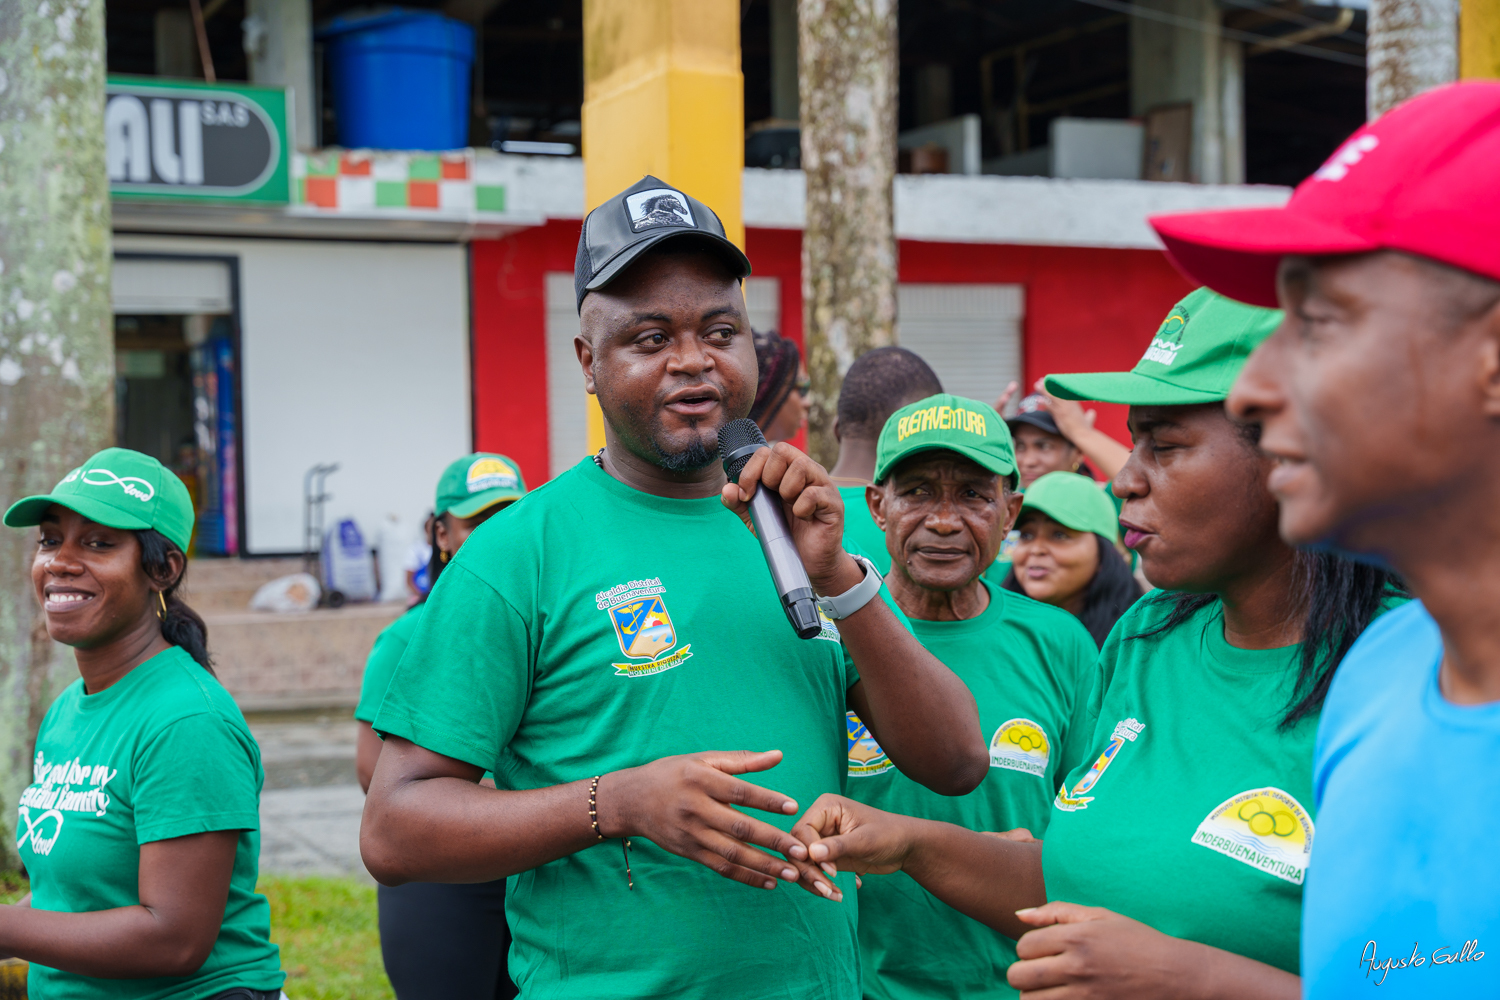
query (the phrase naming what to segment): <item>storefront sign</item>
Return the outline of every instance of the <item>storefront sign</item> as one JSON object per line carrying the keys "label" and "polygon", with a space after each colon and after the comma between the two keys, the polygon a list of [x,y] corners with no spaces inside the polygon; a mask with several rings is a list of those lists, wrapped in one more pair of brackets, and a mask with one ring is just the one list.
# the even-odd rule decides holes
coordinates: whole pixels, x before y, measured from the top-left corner
{"label": "storefront sign", "polygon": [[111,77],[107,80],[105,119],[107,168],[112,194],[199,200],[226,200],[283,203],[289,201],[288,102],[285,89],[235,84],[209,84],[199,81],[173,81],[150,78]]}

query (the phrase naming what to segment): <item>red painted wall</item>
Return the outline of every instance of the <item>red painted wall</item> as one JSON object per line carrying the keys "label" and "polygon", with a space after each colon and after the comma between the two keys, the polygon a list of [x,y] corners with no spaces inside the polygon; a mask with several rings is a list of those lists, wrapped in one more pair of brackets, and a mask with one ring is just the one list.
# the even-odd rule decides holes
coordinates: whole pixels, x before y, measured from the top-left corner
{"label": "red painted wall", "polygon": [[[754,276],[779,278],[781,323],[778,333],[795,341],[799,348],[805,351],[801,286],[801,232],[796,230],[750,229],[746,233],[746,253],[751,262]],[[805,427],[790,440],[792,444],[803,451],[807,451],[807,432]]]}
{"label": "red painted wall", "polygon": [[[899,280],[914,283],[1018,283],[1025,286],[1023,329],[1023,365],[1027,392],[1037,379],[1052,373],[1129,370],[1136,364],[1171,306],[1192,288],[1160,251],[1150,250],[900,242]],[[1097,426],[1128,444],[1123,405],[1087,404],[1098,411]]]}
{"label": "red painted wall", "polygon": [[[1080,371],[1127,370],[1135,365],[1166,312],[1191,288],[1159,251],[901,241],[899,280],[916,283],[1016,283],[1024,285],[1023,360],[1027,386],[1045,374]],[[528,483],[538,484],[548,479],[544,272],[572,270],[580,223],[562,219],[500,239],[472,243],[474,423],[475,448],[505,453],[520,462]],[[780,278],[783,334],[803,344],[799,231],[751,229],[746,234],[746,250],[757,275]],[[1099,412],[1098,426],[1126,442],[1124,407],[1092,403]]]}
{"label": "red painted wall", "polygon": [[476,240],[471,244],[473,421],[475,449],[504,453],[517,461],[529,486],[539,485],[550,478],[545,328],[546,313],[544,272],[552,271],[572,272],[581,224],[578,220],[558,220],[496,240]]}

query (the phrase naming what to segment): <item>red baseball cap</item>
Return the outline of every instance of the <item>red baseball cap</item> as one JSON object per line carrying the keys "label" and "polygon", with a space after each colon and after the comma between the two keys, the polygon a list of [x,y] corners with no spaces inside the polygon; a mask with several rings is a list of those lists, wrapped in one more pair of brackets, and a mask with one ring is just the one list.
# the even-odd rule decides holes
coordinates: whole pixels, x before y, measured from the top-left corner
{"label": "red baseball cap", "polygon": [[1277,306],[1275,276],[1284,255],[1334,255],[1392,249],[1421,256],[1500,280],[1500,81],[1472,81],[1443,86],[1413,98],[1355,132],[1312,176],[1299,185],[1285,206],[1158,215],[1149,220],[1165,244],[1171,260],[1191,280],[1247,304]]}

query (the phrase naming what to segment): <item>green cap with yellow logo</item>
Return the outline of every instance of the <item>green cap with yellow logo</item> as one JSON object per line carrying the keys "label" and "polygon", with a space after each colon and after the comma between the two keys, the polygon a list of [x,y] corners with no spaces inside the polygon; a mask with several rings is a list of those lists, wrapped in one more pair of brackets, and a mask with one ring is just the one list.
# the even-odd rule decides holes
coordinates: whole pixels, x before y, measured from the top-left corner
{"label": "green cap with yellow logo", "polygon": [[68,473],[49,494],[26,497],[14,503],[4,514],[4,524],[13,528],[39,525],[51,504],[61,505],[101,525],[126,530],[156,530],[185,552],[189,546],[195,518],[191,496],[182,481],[155,458],[130,449],[109,448],[95,454],[82,465]]}
{"label": "green cap with yellow logo", "polygon": [[1069,529],[1098,534],[1117,542],[1119,535],[1118,514],[1099,483],[1075,472],[1059,471],[1046,474],[1035,480],[1024,494],[1021,515],[1030,510],[1036,510]]}
{"label": "green cap with yellow logo", "polygon": [[937,394],[907,406],[893,413],[884,426],[877,442],[875,480],[881,482],[897,463],[915,453],[932,450],[951,450],[971,459],[992,472],[1003,476],[1015,473],[1015,458],[1011,435],[1003,419],[986,403],[949,394]]}
{"label": "green cap with yellow logo", "polygon": [[490,453],[474,453],[461,458],[449,465],[440,478],[437,486],[434,513],[435,517],[450,513],[459,518],[471,517],[496,504],[521,498],[527,492],[518,464],[506,456]]}
{"label": "green cap with yellow logo", "polygon": [[1048,391],[1064,399],[1098,401],[1134,405],[1190,405],[1224,401],[1251,351],[1273,333],[1282,319],[1281,311],[1240,304],[1202,287],[1179,301],[1159,328],[1140,362],[1129,372],[1113,372],[1049,375],[1044,382]]}

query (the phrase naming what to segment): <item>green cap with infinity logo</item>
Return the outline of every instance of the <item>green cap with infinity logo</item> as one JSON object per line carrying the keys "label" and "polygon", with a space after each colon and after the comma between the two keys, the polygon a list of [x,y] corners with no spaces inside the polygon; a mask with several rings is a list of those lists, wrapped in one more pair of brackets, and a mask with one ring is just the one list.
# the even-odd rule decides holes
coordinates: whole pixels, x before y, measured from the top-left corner
{"label": "green cap with infinity logo", "polygon": [[86,463],[68,473],[49,494],[28,497],[15,502],[4,514],[3,523],[13,528],[39,525],[51,504],[61,505],[95,522],[110,527],[129,530],[155,529],[186,553],[194,525],[193,503],[186,487],[178,477],[154,458],[131,449],[109,448],[95,454]]}
{"label": "green cap with infinity logo", "polygon": [[436,492],[434,513],[437,517],[449,512],[459,518],[472,517],[494,505],[521,498],[527,491],[517,463],[506,456],[490,453],[475,453],[463,457],[450,464],[440,478]]}
{"label": "green cap with infinity logo", "polygon": [[877,441],[875,481],[881,482],[898,462],[915,453],[932,450],[949,450],[959,453],[998,475],[1005,476],[1015,472],[1014,446],[1006,423],[991,406],[983,402],[949,394],[937,394],[897,410],[886,422]]}
{"label": "green cap with infinity logo", "polygon": [[1162,323],[1139,363],[1131,371],[1050,375],[1044,380],[1047,390],[1060,398],[1137,405],[1191,405],[1224,401],[1250,353],[1276,330],[1283,315],[1281,311],[1241,304],[1202,287],[1180,300]]}

